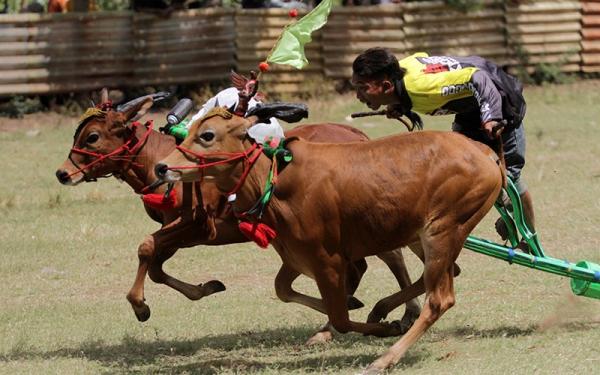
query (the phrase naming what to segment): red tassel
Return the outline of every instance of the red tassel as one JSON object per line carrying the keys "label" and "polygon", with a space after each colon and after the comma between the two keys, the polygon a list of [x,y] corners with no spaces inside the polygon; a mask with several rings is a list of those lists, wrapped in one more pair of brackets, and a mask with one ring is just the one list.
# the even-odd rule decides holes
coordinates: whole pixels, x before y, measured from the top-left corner
{"label": "red tassel", "polygon": [[271,228],[265,224],[261,223],[240,222],[239,227],[240,231],[248,238],[253,241],[262,248],[266,248],[269,244],[276,236],[276,232]]}
{"label": "red tassel", "polygon": [[146,194],[142,195],[142,199],[145,205],[158,210],[162,211],[175,208],[177,204],[177,200],[175,191],[173,189],[165,200],[164,194]]}

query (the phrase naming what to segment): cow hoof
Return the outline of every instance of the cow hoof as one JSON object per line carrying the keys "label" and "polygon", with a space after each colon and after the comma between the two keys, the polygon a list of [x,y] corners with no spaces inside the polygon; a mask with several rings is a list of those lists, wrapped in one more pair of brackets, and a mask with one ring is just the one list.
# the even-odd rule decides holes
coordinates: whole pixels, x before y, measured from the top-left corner
{"label": "cow hoof", "polygon": [[348,310],[353,310],[358,309],[364,307],[364,304],[354,296],[348,296],[347,300],[347,304]]}
{"label": "cow hoof", "polygon": [[150,318],[151,314],[150,308],[145,305],[138,309],[134,309],[134,312],[138,321],[143,322],[147,321]]}
{"label": "cow hoof", "polygon": [[405,334],[410,328],[414,322],[409,322],[404,320],[404,318],[401,320],[397,320],[393,321],[390,323],[391,327],[391,334],[394,336],[400,336]]}
{"label": "cow hoof", "polygon": [[405,329],[404,333],[410,329],[413,325],[420,315],[420,311],[409,310],[407,309],[404,315],[400,321],[399,324],[402,329]]}
{"label": "cow hoof", "polygon": [[367,319],[367,323],[377,323],[383,321],[388,316],[386,315],[388,314],[379,312],[376,305],[373,309],[369,314]]}
{"label": "cow hoof", "polygon": [[332,332],[328,331],[321,331],[319,332],[318,332],[306,341],[306,346],[310,346],[328,343],[329,342],[333,339],[333,335]]}
{"label": "cow hoof", "polygon": [[208,282],[200,285],[204,290],[205,291],[204,295],[207,296],[216,293],[221,292],[226,290],[226,289],[225,285],[221,282],[217,280],[212,280]]}

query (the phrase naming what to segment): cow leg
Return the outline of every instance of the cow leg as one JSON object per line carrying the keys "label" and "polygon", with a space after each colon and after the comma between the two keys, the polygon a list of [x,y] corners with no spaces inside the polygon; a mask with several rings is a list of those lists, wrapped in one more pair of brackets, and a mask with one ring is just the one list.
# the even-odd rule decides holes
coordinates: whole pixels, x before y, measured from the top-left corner
{"label": "cow leg", "polygon": [[[360,259],[360,260],[350,263],[347,270],[346,282],[348,298],[348,307],[350,310],[364,306],[360,301],[353,296],[360,283],[361,280],[368,267],[365,259]],[[334,329],[332,324],[329,321],[321,327],[318,332],[307,340],[306,345],[312,345],[324,343],[331,341],[333,339]]]}
{"label": "cow leg", "polygon": [[195,221],[185,221],[177,220],[153,234],[152,237],[156,256],[150,261],[148,274],[152,281],[164,284],[181,293],[191,300],[198,300],[206,296],[225,290],[225,286],[218,280],[207,281],[207,283],[195,285],[184,282],[169,275],[163,269],[163,263],[172,257],[181,246],[190,247],[197,245],[206,241],[206,236],[199,235],[199,231],[202,227]]}
{"label": "cow leg", "polygon": [[183,221],[179,218],[151,235],[147,236],[138,249],[139,266],[133,286],[127,295],[127,299],[131,304],[135,314],[139,321],[147,321],[150,316],[150,308],[145,304],[144,291],[144,281],[147,273],[154,282],[164,284],[178,291],[191,300],[197,300],[208,295],[225,290],[225,286],[219,280],[213,280],[204,284],[194,285],[183,282],[165,273],[162,267],[163,263],[173,256],[181,246],[190,247],[203,243],[206,239],[199,231],[202,227],[195,221]]}
{"label": "cow leg", "polygon": [[311,308],[320,312],[326,314],[325,309],[321,300],[316,298],[305,295],[296,291],[292,287],[292,282],[301,274],[291,267],[284,263],[281,267],[275,278],[275,291],[277,296],[281,301],[286,303],[293,302],[298,303]]}
{"label": "cow leg", "polygon": [[[275,289],[277,297],[282,301],[287,303],[292,302],[298,303],[313,309],[327,315],[327,310],[321,299],[309,296],[298,292],[293,289],[292,286],[293,281],[300,275],[300,273],[288,265],[283,263],[275,279]],[[344,305],[351,310],[362,307],[363,305],[351,295],[346,294],[346,300]]]}
{"label": "cow leg", "polygon": [[[284,263],[275,278],[275,288],[277,297],[284,302],[294,302],[302,304],[325,314],[326,314],[322,301],[316,298],[304,295],[293,290],[292,285],[293,281],[301,274]],[[330,323],[328,321],[321,329],[307,340],[306,344],[311,345],[328,342],[332,340],[333,336],[333,330]]]}
{"label": "cow leg", "polygon": [[[401,249],[396,250],[376,255],[386,264],[397,280],[401,290],[404,290],[412,285],[407,269]],[[396,304],[387,297],[378,302],[368,316],[368,322],[378,322],[385,319],[389,313],[399,305],[404,303],[404,299],[400,299],[401,303]],[[421,307],[416,296],[406,301],[405,313],[400,322],[401,329],[405,332],[410,328],[421,312]]]}
{"label": "cow leg", "polygon": [[144,283],[146,274],[148,270],[149,264],[154,255],[154,248],[152,239],[149,235],[138,247],[138,254],[139,264],[135,280],[133,285],[126,297],[130,303],[138,320],[143,322],[149,319],[150,315],[150,308],[145,304],[144,291]]}
{"label": "cow leg", "polygon": [[[416,320],[420,314],[420,306],[417,297],[425,293],[425,288],[422,277],[414,283],[406,287],[402,287],[402,290],[378,301],[368,317],[367,322],[377,322],[386,318],[387,314],[402,304],[407,304],[406,312],[401,320],[396,322],[400,325],[403,332],[406,332]],[[423,249],[421,243],[417,242],[408,246],[423,262],[424,258]],[[459,266],[455,263],[454,266],[454,277],[458,276],[460,272]],[[409,304],[414,301],[418,307],[418,311],[413,307],[409,308]]]}
{"label": "cow leg", "polygon": [[[400,335],[401,333],[397,325],[386,323],[363,323],[351,321],[349,317],[348,309],[346,303],[346,278],[347,264],[334,254],[331,258],[319,257],[319,264],[315,266],[314,271],[316,281],[324,303],[332,326],[340,333],[345,333],[351,331],[362,333],[366,335],[373,335],[381,337],[394,336]],[[318,253],[322,254],[328,253],[324,250]]]}
{"label": "cow leg", "polygon": [[425,303],[420,316],[414,324],[403,337],[399,340],[384,354],[367,367],[364,373],[369,374],[379,373],[398,362],[403,356],[411,345],[415,342],[450,308],[454,305],[455,299],[453,286],[454,268],[454,262],[460,251],[465,238],[460,239],[455,229],[452,234],[448,231],[439,233],[432,237],[425,235],[422,241],[425,252],[425,268],[423,277],[426,293]]}

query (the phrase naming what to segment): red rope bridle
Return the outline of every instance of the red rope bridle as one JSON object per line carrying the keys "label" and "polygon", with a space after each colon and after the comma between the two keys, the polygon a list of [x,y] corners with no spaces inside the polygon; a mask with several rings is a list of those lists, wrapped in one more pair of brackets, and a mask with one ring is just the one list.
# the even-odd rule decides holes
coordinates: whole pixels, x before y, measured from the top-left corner
{"label": "red rope bridle", "polygon": [[[236,193],[241,188],[251,169],[261,154],[263,149],[262,145],[255,143],[250,148],[244,151],[232,153],[224,152],[198,153],[181,146],[176,147],[178,150],[185,154],[191,155],[199,163],[191,166],[172,166],[167,169],[172,170],[199,169],[201,170],[212,166],[229,163],[243,158],[244,166],[244,170],[237,184],[227,195],[228,196]],[[212,162],[206,162],[206,159],[215,159],[215,157],[224,157],[224,159],[220,159]]]}
{"label": "red rope bridle", "polygon": [[[68,157],[69,159],[77,169],[68,175],[70,177],[78,173],[83,173],[85,181],[96,181],[98,177],[104,178],[113,175],[111,174],[90,178],[86,172],[88,170],[92,167],[100,165],[107,160],[117,161],[124,160],[130,160],[130,162],[126,169],[130,168],[132,165],[143,166],[139,163],[134,162],[135,158],[145,144],[150,134],[153,130],[153,123],[151,119],[144,124],[147,129],[141,138],[136,140],[136,129],[143,124],[134,121],[131,126],[132,130],[132,134],[131,138],[118,148],[106,154],[89,151],[75,147],[71,149]],[[71,157],[73,153],[83,155],[94,157],[95,159],[89,163],[80,167]]]}

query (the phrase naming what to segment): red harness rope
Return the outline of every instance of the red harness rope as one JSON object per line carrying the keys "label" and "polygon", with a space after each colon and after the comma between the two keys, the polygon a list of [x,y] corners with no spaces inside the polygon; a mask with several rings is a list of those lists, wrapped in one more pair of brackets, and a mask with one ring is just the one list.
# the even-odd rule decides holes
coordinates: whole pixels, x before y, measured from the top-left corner
{"label": "red harness rope", "polygon": [[[132,123],[132,137],[125,143],[116,149],[106,154],[102,154],[95,152],[89,151],[75,147],[71,148],[71,153],[73,153],[95,157],[96,159],[89,163],[81,167],[73,163],[77,169],[68,175],[69,177],[78,173],[83,173],[86,178],[87,178],[85,171],[90,169],[90,167],[100,164],[106,160],[112,160],[114,161],[127,159],[120,154],[125,153],[129,156],[135,157],[145,143],[148,137],[153,130],[153,123],[151,119],[144,125],[147,129],[143,136],[134,144],[132,144],[136,139],[135,135],[137,128],[142,124],[138,122]],[[132,157],[131,164],[135,163]],[[141,166],[141,164],[137,163],[136,164]]]}
{"label": "red harness rope", "polygon": [[[223,152],[201,153],[197,153],[189,149],[179,146],[175,147],[183,153],[194,156],[200,163],[192,166],[174,166],[167,168],[170,170],[199,169],[204,169],[213,166],[228,163],[240,159],[244,159],[244,170],[240,179],[234,188],[227,194],[228,196],[236,193],[241,188],[251,169],[262,152],[262,145],[255,143],[252,147],[242,152],[233,153]],[[206,159],[213,158],[216,156],[226,158],[211,162],[205,162]]]}
{"label": "red harness rope", "polygon": [[[263,146],[255,143],[252,147],[242,152],[236,153],[217,152],[200,154],[180,146],[176,147],[182,152],[194,156],[200,163],[193,166],[179,166],[169,167],[169,170],[179,170],[196,168],[201,169],[216,165],[228,163],[236,160],[243,159],[245,164],[242,174],[238,182],[235,186],[227,195],[228,197],[234,194],[241,188],[251,169],[263,151]],[[257,221],[252,222],[246,221],[248,215],[242,214],[236,214],[234,210],[234,214],[240,221],[238,225],[241,232],[248,238],[256,243],[262,248],[266,248],[271,241],[276,237],[276,232],[271,228],[265,224]],[[226,158],[208,163],[205,161],[208,157],[222,156]]]}

